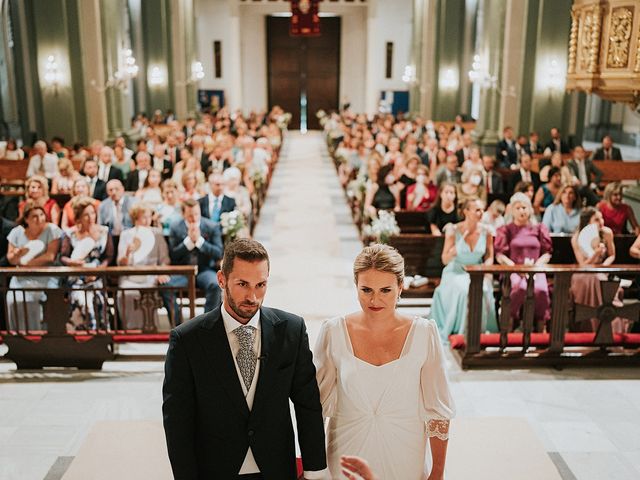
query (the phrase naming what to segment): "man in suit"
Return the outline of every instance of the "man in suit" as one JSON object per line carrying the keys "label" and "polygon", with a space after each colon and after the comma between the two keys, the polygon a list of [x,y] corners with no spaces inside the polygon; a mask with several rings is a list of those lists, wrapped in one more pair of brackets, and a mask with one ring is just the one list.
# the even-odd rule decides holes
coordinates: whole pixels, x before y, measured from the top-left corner
{"label": "man in suit", "polygon": [[495,159],[489,155],[485,155],[482,157],[483,169],[483,184],[488,195],[500,195],[504,194],[504,185],[502,177],[499,173],[495,171]]}
{"label": "man in suit", "polygon": [[82,169],[86,178],[89,188],[89,193],[91,197],[101,201],[107,197],[106,182],[98,178],[98,168],[97,161],[90,157],[84,160]]}
{"label": "man in suit", "polygon": [[507,125],[503,130],[503,139],[499,141],[496,147],[496,161],[498,165],[503,168],[509,168],[517,163],[518,155],[515,142],[513,138],[513,128]]}
{"label": "man in suit", "polygon": [[561,134],[558,128],[554,127],[550,129],[551,138],[545,147],[545,151],[549,150],[550,154],[551,153],[558,151],[563,154],[570,153],[570,149],[568,143],[561,138]]}
{"label": "man in suit", "polygon": [[136,157],[136,170],[129,172],[126,180],[125,187],[127,191],[135,192],[136,191],[143,188],[146,179],[151,168],[151,159],[148,153],[143,151],[139,151]]}
{"label": "man in suit", "polygon": [[461,174],[458,168],[458,158],[455,154],[451,154],[446,157],[445,164],[439,168],[436,174],[436,184],[439,188],[443,182],[447,182],[455,184],[459,183],[461,180]]}
{"label": "man in suit", "polygon": [[456,156],[458,157],[458,161],[459,167],[463,165],[464,161],[469,159],[471,155],[473,142],[471,135],[468,133],[462,134],[462,145],[460,149],[456,151]]}
{"label": "man in suit", "polygon": [[607,135],[602,138],[602,147],[597,149],[593,155],[592,160],[614,160],[621,161],[623,160],[620,149],[613,146],[613,141],[611,136]]}
{"label": "man in suit", "polygon": [[203,218],[208,218],[215,222],[219,222],[221,214],[226,212],[230,212],[234,210],[236,205],[235,199],[224,195],[225,181],[223,176],[218,173],[211,173],[208,178],[208,182],[210,189],[210,193],[198,200]]}
{"label": "man in suit", "polygon": [[223,304],[214,310],[194,318],[172,331],[165,364],[165,377],[163,387],[163,419],[170,461],[175,479],[199,479],[296,480],[296,466],[294,436],[289,404],[290,399],[295,409],[298,437],[306,479],[327,478],[323,418],[314,366],[303,319],[290,313],[262,306],[269,273],[268,254],[262,245],[252,239],[239,239],[229,244],[225,250],[222,268],[216,276],[224,294]]}
{"label": "man in suit", "polygon": [[167,156],[165,146],[162,144],[157,144],[154,148],[154,153],[153,158],[151,162],[153,169],[158,170],[161,174],[163,180],[170,178],[173,174],[173,165]]}
{"label": "man in suit", "polygon": [[114,153],[113,149],[107,146],[103,146],[100,151],[98,165],[98,178],[107,184],[111,180],[116,179],[123,182],[124,178],[122,171],[118,168],[113,166],[112,162],[114,157]]}
{"label": "man in suit", "polygon": [[[172,265],[198,265],[198,272],[196,278],[196,286],[205,291],[205,313],[210,311],[220,305],[220,290],[216,275],[217,263],[222,257],[223,246],[220,226],[208,219],[201,216],[200,205],[196,200],[188,199],[183,202],[181,207],[183,218],[170,225],[169,241],[170,256]],[[174,319],[177,325],[181,320],[180,310],[172,299],[173,292],[164,292],[165,304],[170,303],[174,305]],[[187,278],[183,276],[172,276],[168,285],[175,287],[187,287]]]}
{"label": "man in suit", "polygon": [[572,174],[577,180],[580,196],[586,199],[588,206],[595,206],[600,199],[594,191],[602,179],[603,172],[595,165],[593,161],[586,159],[586,153],[583,146],[579,145],[574,148],[573,159],[568,162],[567,165]]}
{"label": "man in suit", "polygon": [[167,143],[166,152],[168,159],[171,163],[173,167],[180,159],[180,149],[178,145],[178,137],[174,134],[172,134],[167,137]]}
{"label": "man in suit", "polygon": [[124,186],[120,180],[115,179],[109,181],[106,186],[108,197],[99,205],[99,219],[101,224],[107,226],[111,235],[118,236],[124,229],[131,228],[133,224],[130,214],[130,209],[136,202],[135,196],[125,195]]}
{"label": "man in suit", "polygon": [[539,140],[539,136],[537,132],[534,131],[529,133],[529,140],[527,144],[524,148],[526,152],[530,155],[539,154],[543,154],[543,148]]}
{"label": "man in suit", "polygon": [[540,179],[539,174],[531,170],[532,164],[532,160],[530,155],[524,154],[521,159],[519,169],[512,174],[510,180],[510,189],[509,193],[513,193],[516,185],[521,181],[532,183],[535,193],[540,185]]}

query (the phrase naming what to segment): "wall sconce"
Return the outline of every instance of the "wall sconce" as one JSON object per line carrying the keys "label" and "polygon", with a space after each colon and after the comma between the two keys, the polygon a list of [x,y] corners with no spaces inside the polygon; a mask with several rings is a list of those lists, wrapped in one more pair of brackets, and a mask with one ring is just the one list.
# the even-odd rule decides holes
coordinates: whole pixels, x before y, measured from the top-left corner
{"label": "wall sconce", "polygon": [[509,86],[506,92],[499,86],[497,77],[489,72],[488,66],[485,64],[485,60],[480,55],[476,54],[473,58],[472,68],[468,73],[469,80],[474,84],[478,85],[482,89],[488,89],[497,91],[500,95],[507,96],[516,97],[515,86]]}
{"label": "wall sconce", "polygon": [[440,77],[439,84],[442,90],[454,90],[458,88],[459,84],[458,76],[456,71],[450,68],[440,70]]}
{"label": "wall sconce", "polygon": [[404,82],[410,85],[413,85],[417,83],[416,69],[415,65],[409,65],[405,66],[404,71],[402,77],[403,82]]}
{"label": "wall sconce", "polygon": [[203,66],[200,61],[194,61],[191,65],[191,72],[190,76],[187,80],[181,81],[176,81],[176,85],[181,86],[187,86],[191,84],[194,84],[198,82],[203,79],[205,75]]}
{"label": "wall sconce", "polygon": [[135,59],[132,55],[132,50],[127,48],[121,50],[118,60],[118,66],[116,70],[103,86],[98,86],[96,81],[94,79],[90,82],[93,87],[100,92],[103,92],[110,88],[115,88],[120,90],[125,94],[127,94],[130,81],[136,77],[137,77],[139,70]]}
{"label": "wall sconce", "polygon": [[53,89],[55,95],[57,95],[59,86],[61,82],[62,76],[59,70],[59,67],[55,55],[49,55],[45,64],[45,68],[44,79],[46,86]]}
{"label": "wall sconce", "polygon": [[166,80],[165,75],[163,69],[159,66],[153,66],[149,68],[148,79],[149,86],[154,87],[158,87],[162,86],[166,84]]}
{"label": "wall sconce", "polygon": [[545,77],[548,89],[554,91],[560,91],[564,89],[565,78],[564,73],[561,68],[558,61],[555,59],[551,59],[548,65],[547,73],[546,73]]}

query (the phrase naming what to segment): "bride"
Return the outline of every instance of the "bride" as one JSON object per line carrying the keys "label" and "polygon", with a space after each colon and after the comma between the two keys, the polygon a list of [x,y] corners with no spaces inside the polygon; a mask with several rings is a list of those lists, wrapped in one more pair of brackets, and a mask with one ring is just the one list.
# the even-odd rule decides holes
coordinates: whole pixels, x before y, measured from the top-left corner
{"label": "bride", "polygon": [[[405,480],[433,479],[443,479],[450,419],[455,409],[445,374],[443,353],[435,322],[422,318],[409,318],[396,312],[396,304],[402,289],[404,272],[404,260],[395,249],[383,244],[364,248],[355,260],[354,274],[361,311],[329,320],[323,324],[314,353],[324,417],[330,417],[327,435],[328,462],[332,478],[341,478],[340,456],[357,456],[367,461],[379,478]],[[430,472],[426,472],[425,461],[428,437],[433,465]]]}

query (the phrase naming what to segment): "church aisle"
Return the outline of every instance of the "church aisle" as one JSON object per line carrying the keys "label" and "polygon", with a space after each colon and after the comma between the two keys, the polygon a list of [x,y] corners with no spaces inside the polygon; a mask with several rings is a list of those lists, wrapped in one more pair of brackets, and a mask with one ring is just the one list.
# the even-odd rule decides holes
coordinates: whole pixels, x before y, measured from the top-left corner
{"label": "church aisle", "polygon": [[321,320],[352,311],[358,308],[352,272],[353,260],[362,247],[341,187],[321,133],[309,132],[303,135],[298,132],[287,132],[283,151],[275,171],[254,237],[265,245],[271,257],[271,270],[266,305],[290,311],[303,316],[312,331],[319,327]]}

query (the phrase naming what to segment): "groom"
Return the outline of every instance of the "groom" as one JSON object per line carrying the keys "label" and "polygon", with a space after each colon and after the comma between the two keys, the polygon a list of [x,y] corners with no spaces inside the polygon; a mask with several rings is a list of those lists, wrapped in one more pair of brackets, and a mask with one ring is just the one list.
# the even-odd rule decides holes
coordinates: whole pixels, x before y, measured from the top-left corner
{"label": "groom", "polygon": [[226,245],[218,280],[224,296],[222,305],[177,327],[172,331],[165,366],[165,378],[163,386],[163,416],[169,456],[176,480],[199,479],[292,480],[296,478],[295,444],[289,404],[290,399],[295,407],[298,437],[307,480],[324,478],[326,473],[325,445],[321,403],[305,326],[303,319],[287,312],[261,306],[266,293],[269,270],[269,255],[260,243],[249,239],[240,239]]}

